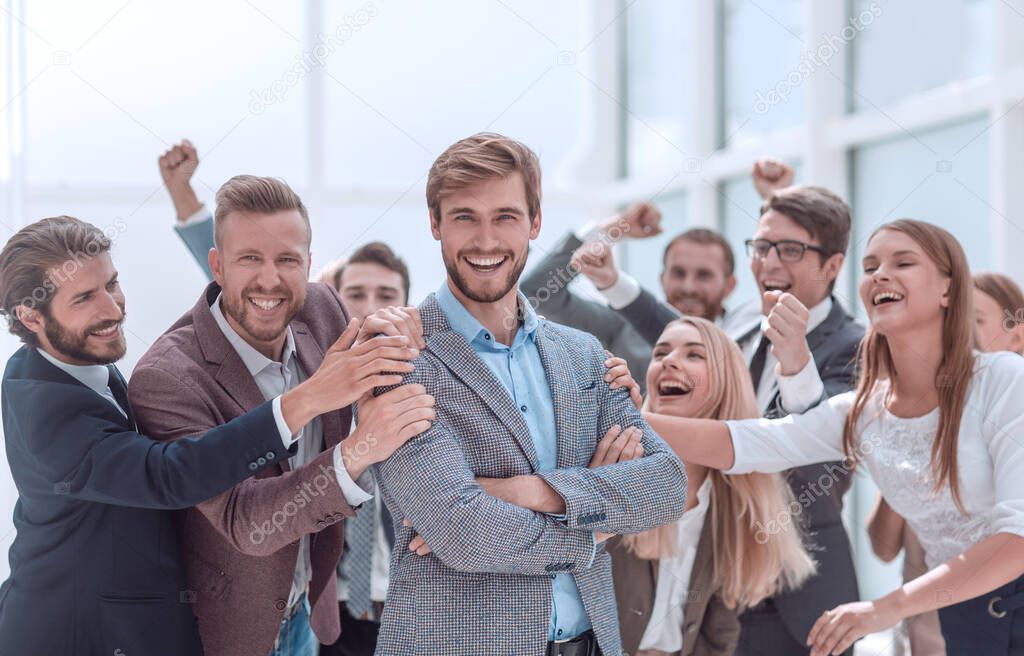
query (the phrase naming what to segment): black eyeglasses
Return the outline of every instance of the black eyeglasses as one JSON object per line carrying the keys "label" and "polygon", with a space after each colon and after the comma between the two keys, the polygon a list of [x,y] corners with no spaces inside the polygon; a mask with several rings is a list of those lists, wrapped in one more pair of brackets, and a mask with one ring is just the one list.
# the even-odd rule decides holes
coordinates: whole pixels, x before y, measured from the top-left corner
{"label": "black eyeglasses", "polygon": [[820,247],[793,240],[787,240],[773,241],[765,239],[747,239],[745,243],[748,256],[752,257],[765,258],[773,247],[780,260],[786,262],[799,262],[803,258],[806,251],[811,250],[826,256],[829,255],[828,251]]}

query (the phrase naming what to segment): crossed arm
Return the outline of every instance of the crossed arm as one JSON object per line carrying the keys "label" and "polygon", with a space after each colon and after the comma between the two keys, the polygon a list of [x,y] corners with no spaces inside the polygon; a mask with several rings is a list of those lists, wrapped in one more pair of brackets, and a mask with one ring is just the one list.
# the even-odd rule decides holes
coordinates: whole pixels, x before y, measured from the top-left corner
{"label": "crossed arm", "polygon": [[[680,461],[640,418],[625,386],[612,390],[600,382],[601,426],[606,437],[613,424],[638,426],[641,437],[634,431],[617,433],[605,442],[605,458],[627,448],[645,455],[634,461],[588,469],[581,466],[504,480],[522,483],[528,478],[557,492],[561,505],[550,510],[564,510],[565,521],[487,494],[486,483],[478,480],[466,461],[459,441],[442,414],[428,432],[403,446],[376,470],[381,485],[398,507],[398,515],[420,535],[410,546],[430,545],[417,553],[431,552],[450,567],[461,571],[530,574],[550,574],[552,565],[564,564],[567,571],[589,566],[593,553],[595,534],[638,532],[675,520],[682,514],[685,503],[685,476]],[[435,364],[425,357],[418,363],[410,381],[430,386],[439,373]],[[598,371],[604,371],[598,359]]]}

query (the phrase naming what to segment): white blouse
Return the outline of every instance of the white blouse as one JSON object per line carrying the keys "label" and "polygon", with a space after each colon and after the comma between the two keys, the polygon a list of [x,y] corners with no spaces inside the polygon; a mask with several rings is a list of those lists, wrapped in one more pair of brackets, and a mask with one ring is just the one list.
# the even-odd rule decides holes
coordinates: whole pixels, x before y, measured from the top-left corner
{"label": "white blouse", "polygon": [[652,649],[675,654],[682,649],[683,635],[684,610],[688,597],[692,570],[710,499],[710,479],[706,478],[697,492],[698,503],[695,507],[685,512],[681,519],[676,522],[677,532],[677,556],[659,559],[659,563],[654,606],[651,615],[639,645],[640,650]]}
{"label": "white blouse", "polygon": [[[962,514],[954,504],[948,484],[936,495],[931,470],[931,447],[938,425],[939,409],[917,418],[898,418],[887,410],[883,402],[888,385],[880,383],[857,423],[855,448],[888,504],[909,522],[925,549],[930,569],[961,553],[995,533],[1004,532],[1024,536],[1024,358],[1014,353],[976,353],[975,372],[969,385],[959,431],[958,458],[960,493],[967,515]],[[806,464],[844,459],[842,444],[843,423],[853,403],[855,391],[831,398],[805,413],[774,420],[727,421],[735,452],[735,465],[726,473],[775,472]]]}

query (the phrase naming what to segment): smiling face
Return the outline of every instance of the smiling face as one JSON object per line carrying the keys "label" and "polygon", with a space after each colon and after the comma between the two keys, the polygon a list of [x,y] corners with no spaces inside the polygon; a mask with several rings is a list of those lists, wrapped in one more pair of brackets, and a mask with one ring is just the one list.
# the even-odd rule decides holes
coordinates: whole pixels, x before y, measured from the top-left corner
{"label": "smiling face", "polygon": [[[831,284],[841,269],[844,257],[840,252],[825,257],[814,251],[805,251],[802,259],[796,262],[783,262],[773,247],[763,259],[755,255],[751,256],[751,269],[762,297],[766,291],[779,290],[791,293],[808,308],[813,307],[829,296]],[[805,229],[785,215],[770,208],[760,219],[753,238],[773,241],[792,240],[819,247],[821,243]],[[763,312],[766,316],[771,311],[772,303],[763,300]]]}
{"label": "smiling face", "polygon": [[352,317],[361,319],[380,309],[391,306],[401,306],[407,303],[404,292],[404,282],[401,274],[380,264],[373,262],[348,263],[344,268],[340,278],[339,293]]}
{"label": "smiling face", "polygon": [[221,242],[217,250],[211,251],[210,263],[215,279],[222,289],[222,309],[228,321],[245,341],[272,360],[278,359],[285,340],[287,326],[304,304],[309,267],[309,237],[306,225],[299,211],[289,210],[268,214],[249,212],[231,212],[221,226]]}
{"label": "smiling face", "polygon": [[869,242],[862,263],[863,272],[860,283],[860,296],[872,326],[877,333],[890,337],[908,331],[942,322],[945,310],[949,305],[950,277],[941,272],[936,264],[913,238],[899,230],[883,229],[876,233]]}
{"label": "smiling face", "polygon": [[979,349],[986,352],[999,351],[1008,351],[1020,353],[1024,350],[1024,324],[1017,323],[1015,313],[1011,313],[1004,309],[996,299],[977,288],[973,288],[973,298],[975,313],[975,325],[978,344]]}
{"label": "smiling face", "polygon": [[729,274],[725,255],[720,245],[699,243],[685,239],[681,239],[670,247],[665,258],[665,268],[661,276],[661,282],[667,301],[683,314],[699,316],[714,321],[722,312],[722,303],[735,287],[735,276]]}
{"label": "smiling face", "polygon": [[123,323],[125,316],[125,298],[118,281],[117,273],[108,252],[68,263],[75,266],[54,267],[49,278],[55,285],[56,290],[48,306],[43,311],[26,313],[21,321],[38,335],[40,347],[64,362],[78,365],[109,364],[121,359],[126,351]]}
{"label": "smiling face", "polygon": [[493,303],[513,293],[527,260],[529,242],[538,236],[541,225],[540,210],[532,221],[528,211],[525,185],[519,172],[506,177],[495,177],[452,191],[440,200],[440,220],[430,220],[433,237],[441,242],[442,255],[450,281],[461,296],[476,303]]}
{"label": "smiling face", "polygon": [[709,398],[711,388],[710,384],[707,347],[698,329],[689,323],[679,322],[669,325],[663,332],[654,348],[647,374],[648,407],[651,412],[667,414],[684,417],[697,417]]}

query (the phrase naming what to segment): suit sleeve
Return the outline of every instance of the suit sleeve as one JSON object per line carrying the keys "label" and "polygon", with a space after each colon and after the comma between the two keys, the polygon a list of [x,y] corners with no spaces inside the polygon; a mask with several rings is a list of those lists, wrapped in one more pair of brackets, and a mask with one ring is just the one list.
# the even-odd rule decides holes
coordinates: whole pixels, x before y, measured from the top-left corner
{"label": "suit sleeve", "polygon": [[569,266],[573,252],[583,243],[571,232],[547,255],[540,260],[520,281],[520,290],[527,297],[538,313],[553,321],[567,324],[596,336],[602,344],[609,345],[625,326],[625,322],[615,310],[601,303],[586,299],[572,292],[568,286],[577,273]]}
{"label": "suit sleeve", "polygon": [[[594,553],[594,539],[590,532],[573,531],[552,517],[513,505],[485,494],[465,459],[458,437],[445,420],[443,408],[439,408],[438,418],[429,430],[400,447],[390,458],[376,466],[377,479],[381,487],[397,506],[396,522],[405,517],[429,545],[434,555],[450,568],[463,572],[544,575],[559,571],[579,571],[590,566]],[[406,382],[423,384],[430,393],[436,393],[437,371],[427,357],[421,356],[414,372],[406,376]],[[401,541],[395,548],[405,548]]]}
{"label": "suit sleeve", "polygon": [[110,404],[91,391],[78,386],[66,385],[58,404],[53,401],[54,385],[39,381],[5,381],[4,388],[5,414],[15,423],[26,451],[34,458],[42,475],[53,484],[55,493],[82,500],[125,506],[160,509],[179,509],[189,507],[221,493],[265,466],[290,455],[283,445],[269,402],[221,426],[183,432],[182,439],[172,443],[163,443],[126,429],[123,416]]}
{"label": "suit sleeve", "polygon": [[650,344],[656,344],[666,325],[681,316],[676,310],[667,304],[657,300],[647,289],[641,287],[641,293],[633,302],[619,309],[618,313]]}
{"label": "suit sleeve", "polygon": [[[643,432],[642,443],[645,455],[638,459],[595,468],[569,468],[537,473],[565,500],[567,525],[571,528],[620,534],[642,532],[679,519],[683,513],[686,501],[686,476],[683,465],[676,455],[642,418],[625,389],[614,390],[599,382],[600,425],[593,445],[614,425],[640,427]],[[595,344],[591,358],[595,377],[602,382],[604,373],[603,358],[599,345]]]}
{"label": "suit sleeve", "polygon": [[[236,550],[247,555],[262,556],[271,554],[306,534],[315,533],[340,520],[354,515],[354,511],[345,499],[335,474],[332,449],[327,449],[304,466],[273,477],[247,479],[196,507]],[[129,386],[129,397],[140,426],[157,440],[173,441],[194,433],[203,432],[220,423],[218,415],[199,395],[168,372],[153,365],[144,365],[135,368]]]}
{"label": "suit sleeve", "polygon": [[186,225],[175,225],[174,229],[206,276],[208,280],[212,280],[212,273],[209,266],[208,253],[214,246],[214,219],[211,213],[205,219]]}

